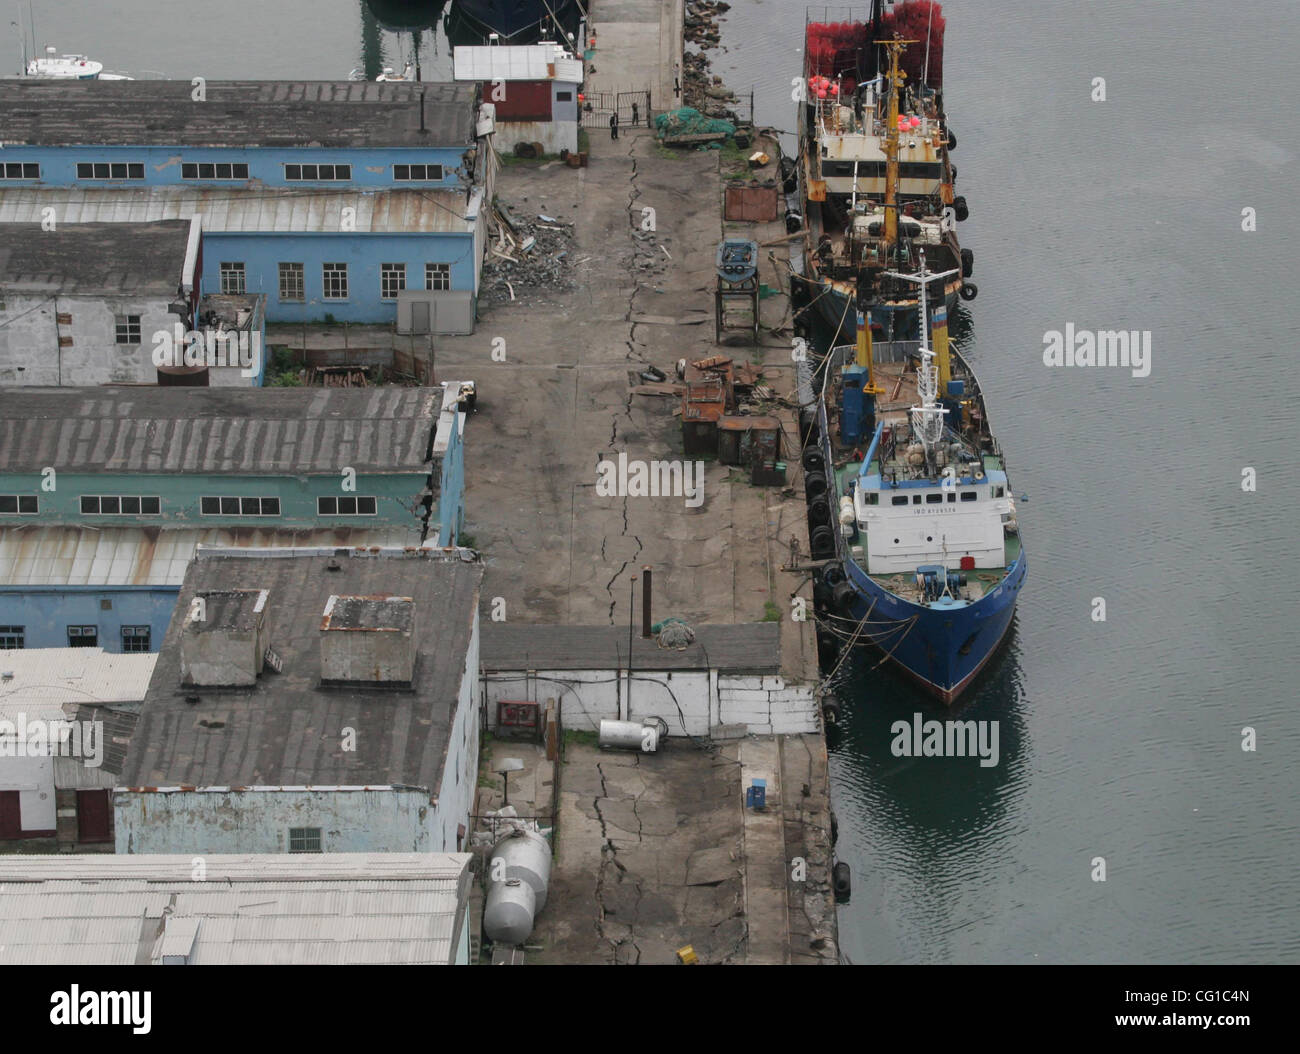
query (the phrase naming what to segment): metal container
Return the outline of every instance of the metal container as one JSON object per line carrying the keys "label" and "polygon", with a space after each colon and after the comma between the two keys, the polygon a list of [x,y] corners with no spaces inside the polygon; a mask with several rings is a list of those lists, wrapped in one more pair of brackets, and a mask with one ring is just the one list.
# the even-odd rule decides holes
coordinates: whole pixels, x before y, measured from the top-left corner
{"label": "metal container", "polygon": [[527,883],[535,893],[535,911],[541,911],[546,903],[552,859],[550,846],[546,838],[536,832],[527,830],[511,833],[496,843],[489,857],[489,875],[503,876],[507,880],[519,879]]}
{"label": "metal container", "polygon": [[494,942],[516,945],[523,944],[532,933],[536,909],[536,899],[532,886],[521,879],[508,879],[501,882],[490,882],[486,900],[483,924],[485,933]]}
{"label": "metal container", "polygon": [[599,745],[603,747],[611,747],[636,750],[649,753],[657,751],[660,738],[666,734],[667,726],[659,717],[641,723],[637,722],[601,720],[599,732]]}

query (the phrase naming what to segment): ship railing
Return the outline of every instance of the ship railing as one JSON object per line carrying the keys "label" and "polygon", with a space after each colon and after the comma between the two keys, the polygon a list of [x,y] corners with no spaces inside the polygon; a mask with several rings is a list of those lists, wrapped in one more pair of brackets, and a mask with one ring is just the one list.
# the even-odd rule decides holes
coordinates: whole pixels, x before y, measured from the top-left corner
{"label": "ship railing", "polygon": [[[906,361],[909,356],[918,356],[921,345],[920,340],[898,340],[892,341],[872,340],[872,361],[876,363],[897,363]],[[831,368],[839,368],[855,361],[857,352],[856,343],[834,346],[828,353],[829,364]]]}

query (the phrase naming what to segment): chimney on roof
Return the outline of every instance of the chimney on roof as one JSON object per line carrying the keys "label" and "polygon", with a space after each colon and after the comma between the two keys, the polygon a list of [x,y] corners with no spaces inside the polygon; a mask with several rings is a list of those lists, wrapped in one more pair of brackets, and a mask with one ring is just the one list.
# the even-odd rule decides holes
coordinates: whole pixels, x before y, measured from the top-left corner
{"label": "chimney on roof", "polygon": [[181,671],[183,684],[199,686],[248,686],[254,684],[262,670],[267,643],[266,614],[269,591],[254,589],[197,591],[193,597],[181,633]]}
{"label": "chimney on roof", "polygon": [[384,686],[409,686],[413,679],[415,655],[415,613],[413,597],[381,595],[330,595],[322,616],[320,646],[322,681],[326,683],[357,683]]}

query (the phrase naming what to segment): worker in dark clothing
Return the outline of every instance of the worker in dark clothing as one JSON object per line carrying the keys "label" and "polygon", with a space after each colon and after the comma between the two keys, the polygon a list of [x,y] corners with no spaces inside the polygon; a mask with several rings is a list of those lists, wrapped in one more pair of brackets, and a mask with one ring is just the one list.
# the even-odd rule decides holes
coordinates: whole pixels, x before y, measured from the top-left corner
{"label": "worker in dark clothing", "polygon": [[637,103],[633,102],[631,105],[632,121],[632,126],[637,128],[639,121],[639,111]]}
{"label": "worker in dark clothing", "polygon": [[611,114],[609,124],[611,132],[611,140],[618,140],[618,116],[616,111],[615,113]]}

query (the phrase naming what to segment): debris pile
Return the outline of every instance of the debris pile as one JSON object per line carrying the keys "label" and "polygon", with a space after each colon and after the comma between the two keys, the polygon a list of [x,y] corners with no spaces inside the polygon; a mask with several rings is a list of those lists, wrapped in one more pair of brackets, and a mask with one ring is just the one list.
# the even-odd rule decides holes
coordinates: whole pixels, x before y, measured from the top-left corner
{"label": "debris pile", "polygon": [[730,9],[730,4],[717,0],[687,0],[684,22],[684,34],[686,41],[696,44],[702,49],[716,47],[719,42],[720,32],[716,25],[716,18]]}
{"label": "debris pile", "polygon": [[542,290],[567,291],[577,287],[572,275],[573,223],[542,214],[528,220],[515,215],[504,205],[497,204],[488,217],[489,245],[483,267],[480,297],[491,303],[503,303],[518,299],[526,292]]}

